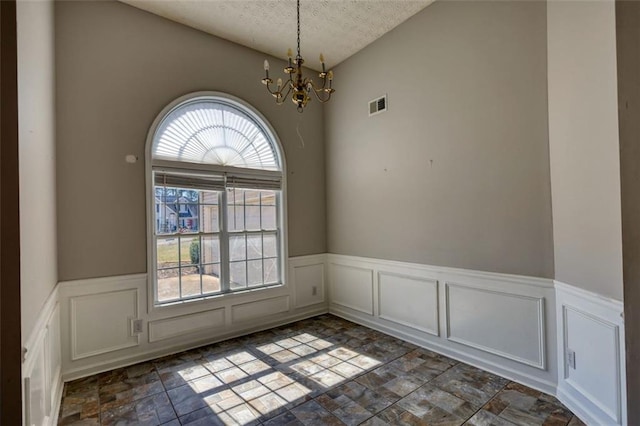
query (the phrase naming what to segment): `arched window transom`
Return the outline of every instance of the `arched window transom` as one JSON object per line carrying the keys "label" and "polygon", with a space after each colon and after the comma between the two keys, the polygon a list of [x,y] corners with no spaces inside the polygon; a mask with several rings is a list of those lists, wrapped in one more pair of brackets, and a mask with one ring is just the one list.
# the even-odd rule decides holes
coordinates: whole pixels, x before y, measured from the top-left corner
{"label": "arched window transom", "polygon": [[157,136],[154,140],[152,155],[154,160],[184,161],[185,162],[266,170],[281,170],[275,146],[255,120],[245,112],[234,106],[210,100],[201,99],[185,103],[172,110],[164,119],[157,130]]}

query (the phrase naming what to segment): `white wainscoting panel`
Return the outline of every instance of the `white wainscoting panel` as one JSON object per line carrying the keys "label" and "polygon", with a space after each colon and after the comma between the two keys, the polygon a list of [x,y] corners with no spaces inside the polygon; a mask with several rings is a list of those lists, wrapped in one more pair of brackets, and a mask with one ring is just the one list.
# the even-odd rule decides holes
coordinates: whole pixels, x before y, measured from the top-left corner
{"label": "white wainscoting panel", "polygon": [[[332,313],[552,394],[556,393],[559,399],[589,425],[625,425],[626,421],[624,327],[621,302],[609,300],[565,284],[544,279],[339,255],[329,254],[292,258],[288,267],[290,283],[276,289],[216,298],[196,305],[174,306],[161,312],[138,312],[139,306],[146,306],[147,275],[101,278],[59,284],[43,309],[36,329],[25,345],[27,353],[23,367],[28,415],[36,422],[55,423],[62,389],[60,376],[72,379],[267,328],[327,312],[327,298]],[[130,335],[129,320],[133,317],[142,318],[146,326],[139,339]],[[576,370],[565,362],[568,348],[576,352]],[[315,286],[322,287],[321,297],[313,298],[307,293]]]}
{"label": "white wainscoting panel", "polygon": [[323,303],[326,303],[325,290],[325,255],[315,256],[306,256],[290,260],[289,267],[290,268],[289,279],[293,283],[294,291],[294,308],[302,308]]}
{"label": "white wainscoting panel", "polygon": [[452,341],[466,345],[541,369],[545,369],[545,341],[544,300],[540,298],[490,290],[457,284],[448,282],[446,286],[447,338]]}
{"label": "white wainscoting panel", "polygon": [[373,281],[374,273],[372,269],[334,263],[329,262],[330,276],[330,291],[331,303],[370,315],[374,315],[374,292]]}
{"label": "white wainscoting panel", "polygon": [[[298,276],[297,283],[294,276],[284,285],[159,307],[150,308],[147,302],[149,285],[146,274],[119,276],[80,280],[60,283],[60,307],[62,362],[62,376],[66,381],[144,361],[288,323],[328,312],[324,279],[325,254],[291,258],[287,263],[287,271],[295,270]],[[299,283],[303,292],[308,285],[321,287],[316,299],[302,298],[301,306],[291,306]],[[142,333],[133,336],[130,321],[135,318],[143,321]]]}
{"label": "white wainscoting panel", "polygon": [[[576,368],[569,367],[565,369],[567,383],[577,390],[604,411],[614,422],[619,422],[619,381],[617,373],[619,369],[619,329],[616,325],[600,319],[586,312],[565,306],[563,315],[566,332],[566,348],[576,352]],[[599,370],[607,371],[607,369],[614,370],[616,374],[598,374]],[[600,347],[594,348],[594,342],[603,343]],[[602,369],[602,366],[609,366],[609,368]],[[588,339],[583,337],[588,335]]]}
{"label": "white wainscoting panel", "polygon": [[[558,357],[560,374],[558,388],[558,398],[588,424],[617,425],[626,425],[626,391],[625,368],[623,309],[622,302],[606,299],[581,289],[562,283],[556,282],[558,319],[558,352],[563,355]],[[568,361],[569,350],[575,352],[575,369]]]}
{"label": "white wainscoting panel", "polygon": [[537,278],[350,256],[330,254],[326,258],[329,266],[330,312],[345,318],[519,382],[548,393],[555,393],[557,381],[555,293],[552,280]]}
{"label": "white wainscoting panel", "polygon": [[281,296],[268,299],[240,304],[232,305],[232,322],[235,323],[243,322],[256,319],[256,318],[265,317],[279,313],[288,311],[290,308],[290,300],[289,296]]}
{"label": "white wainscoting panel", "polygon": [[439,336],[438,287],[438,281],[430,279],[424,279],[388,272],[378,272],[379,293],[379,318],[401,324],[432,335]]}
{"label": "white wainscoting panel", "polygon": [[76,360],[139,345],[138,335],[131,335],[131,320],[136,319],[138,315],[139,298],[137,289],[122,290],[72,297],[70,303],[72,359]]}
{"label": "white wainscoting panel", "polygon": [[47,382],[49,385],[49,398],[47,408],[51,417],[57,416],[60,396],[62,389],[62,383],[61,379],[62,375],[61,336],[60,329],[60,311],[59,304],[56,302],[54,310],[50,317],[46,328],[47,332],[45,336],[45,342],[47,366],[46,370],[47,374]]}
{"label": "white wainscoting panel", "polygon": [[22,369],[24,400],[24,424],[30,426],[35,425],[39,426],[56,424],[62,392],[60,341],[60,312],[58,300],[58,286],[56,286],[42,307],[31,335],[27,337],[25,345],[25,357]]}
{"label": "white wainscoting panel", "polygon": [[204,330],[211,330],[225,325],[225,308],[221,308],[199,313],[159,320],[149,322],[149,341],[154,342],[172,338],[178,336],[200,332]]}

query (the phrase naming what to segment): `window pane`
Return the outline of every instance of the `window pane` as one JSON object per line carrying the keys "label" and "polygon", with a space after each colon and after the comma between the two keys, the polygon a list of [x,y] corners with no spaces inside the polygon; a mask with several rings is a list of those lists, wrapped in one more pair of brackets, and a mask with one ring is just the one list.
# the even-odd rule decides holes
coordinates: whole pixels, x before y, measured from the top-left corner
{"label": "window pane", "polygon": [[199,222],[197,218],[191,217],[186,218],[182,216],[179,220],[179,226],[178,231],[181,233],[197,233],[199,230],[198,225],[199,227]]}
{"label": "window pane", "polygon": [[270,257],[277,257],[277,239],[275,233],[264,233],[263,236],[263,255],[265,258]]}
{"label": "window pane", "polygon": [[244,195],[242,191],[236,188],[228,188],[227,197],[227,201],[228,205],[244,205]]}
{"label": "window pane", "polygon": [[169,233],[169,222],[168,224],[170,211],[162,201],[156,196],[155,201],[155,222],[156,234]]}
{"label": "window pane", "polygon": [[220,282],[220,264],[207,264],[201,266],[202,279],[203,293],[215,293],[221,291]]}
{"label": "window pane", "polygon": [[177,299],[180,297],[179,271],[178,267],[173,269],[157,270],[157,287],[158,301],[162,302]]}
{"label": "window pane", "polygon": [[200,204],[216,205],[219,204],[219,192],[215,191],[199,191],[200,197]]}
{"label": "window pane", "polygon": [[202,247],[200,253],[200,263],[220,263],[220,245],[218,236],[202,236]]}
{"label": "window pane", "polygon": [[262,229],[268,229],[275,230],[277,221],[276,218],[276,206],[262,206]]}
{"label": "window pane", "polygon": [[200,205],[201,223],[201,232],[219,232],[219,214],[218,205]]}
{"label": "window pane", "polygon": [[[173,197],[169,197],[167,194],[166,199],[166,205],[176,217],[177,219],[179,211],[179,206],[177,201],[176,200],[175,196]],[[172,198],[173,201],[170,201],[170,198]]]}
{"label": "window pane", "polygon": [[181,266],[190,265],[196,265],[200,263],[200,245],[198,236],[193,237],[185,236],[180,236],[180,254]]}
{"label": "window pane", "polygon": [[247,259],[258,259],[262,258],[262,234],[254,235],[247,235]]}
{"label": "window pane", "polygon": [[260,206],[245,206],[246,230],[261,230]]}
{"label": "window pane", "polygon": [[257,206],[260,205],[260,191],[250,190],[242,190],[242,192],[244,192],[245,201],[245,205],[253,205]]}
{"label": "window pane", "polygon": [[270,283],[278,283],[278,266],[277,259],[264,259],[264,280],[265,284]]}
{"label": "window pane", "polygon": [[163,202],[159,202],[159,200],[156,196],[156,214],[155,218],[156,222],[156,233],[159,234],[174,233],[177,228],[177,212],[175,211],[168,205]]}
{"label": "window pane", "polygon": [[[198,209],[199,191],[195,190],[181,188],[177,188],[175,197],[178,204],[178,227],[180,232],[198,232]],[[169,193],[167,193],[167,199],[169,199]]]}
{"label": "window pane", "polygon": [[247,262],[248,278],[248,286],[255,286],[263,284],[262,260],[256,260]]}
{"label": "window pane", "polygon": [[229,205],[227,210],[228,212],[228,218],[227,218],[229,226],[229,231],[244,230],[244,207],[241,205]]}
{"label": "window pane", "polygon": [[188,266],[190,267],[181,268],[181,283],[182,297],[188,297],[197,296],[201,294],[201,289],[200,274],[196,266]]}
{"label": "window pane", "polygon": [[199,205],[196,201],[196,203],[190,203],[186,204],[187,210],[187,218],[192,220],[187,222],[188,223],[192,225],[188,228],[193,231],[197,231],[199,230],[197,225],[199,217]]}
{"label": "window pane", "polygon": [[238,260],[242,260],[246,259],[246,252],[245,235],[239,235],[235,236],[230,236],[229,241],[229,253],[231,261]]}
{"label": "window pane", "polygon": [[276,192],[274,191],[261,191],[261,203],[263,206],[266,205],[271,205],[275,206],[276,202]]}
{"label": "window pane", "polygon": [[174,267],[178,266],[178,238],[158,238],[156,242],[157,246],[156,252],[157,262],[157,269],[165,268]]}
{"label": "window pane", "polygon": [[230,262],[230,286],[232,290],[242,289],[246,287],[246,262]]}

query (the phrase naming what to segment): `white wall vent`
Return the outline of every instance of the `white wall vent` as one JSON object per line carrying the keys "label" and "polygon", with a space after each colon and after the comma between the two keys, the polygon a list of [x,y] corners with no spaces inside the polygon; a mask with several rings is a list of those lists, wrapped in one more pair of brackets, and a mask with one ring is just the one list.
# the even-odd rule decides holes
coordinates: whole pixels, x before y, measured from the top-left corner
{"label": "white wall vent", "polygon": [[384,96],[380,97],[369,102],[369,116],[370,116],[383,112],[387,110],[388,103],[387,102],[387,95],[385,94]]}

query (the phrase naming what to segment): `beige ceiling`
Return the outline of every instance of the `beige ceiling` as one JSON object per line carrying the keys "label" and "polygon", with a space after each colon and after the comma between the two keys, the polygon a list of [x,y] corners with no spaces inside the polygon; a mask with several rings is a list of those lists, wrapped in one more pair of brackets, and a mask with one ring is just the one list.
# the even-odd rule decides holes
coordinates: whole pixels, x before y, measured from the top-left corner
{"label": "beige ceiling", "polygon": [[[296,49],[296,2],[292,0],[120,0],[133,6],[214,35],[286,60],[287,48]],[[307,66],[314,69],[320,69],[319,54],[323,53],[328,67],[334,66],[363,48],[433,2],[435,0],[301,0],[301,52]]]}

